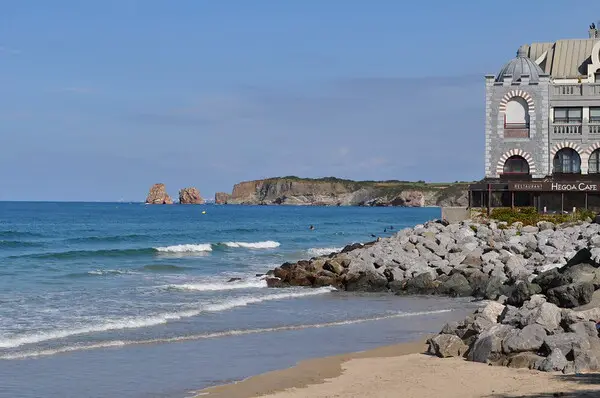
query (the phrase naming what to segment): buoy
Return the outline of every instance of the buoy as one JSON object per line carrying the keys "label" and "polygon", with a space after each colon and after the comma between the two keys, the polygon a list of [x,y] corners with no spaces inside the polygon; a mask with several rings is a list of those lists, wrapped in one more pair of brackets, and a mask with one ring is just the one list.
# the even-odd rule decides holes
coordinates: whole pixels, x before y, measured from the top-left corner
{"label": "buoy", "polygon": [[206,211],[202,211],[202,214],[206,214]]}

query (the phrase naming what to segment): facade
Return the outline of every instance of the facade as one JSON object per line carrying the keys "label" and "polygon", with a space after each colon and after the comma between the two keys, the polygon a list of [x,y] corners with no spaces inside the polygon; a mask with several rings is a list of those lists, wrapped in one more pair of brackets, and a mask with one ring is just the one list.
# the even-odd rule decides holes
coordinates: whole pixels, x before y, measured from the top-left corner
{"label": "facade", "polygon": [[502,67],[498,74],[485,76],[486,97],[485,110],[485,180],[471,186],[471,204],[476,207],[505,206],[536,206],[542,211],[570,210],[574,207],[600,207],[600,31],[592,24],[588,39],[572,39],[546,43],[534,43],[520,47],[515,58]]}

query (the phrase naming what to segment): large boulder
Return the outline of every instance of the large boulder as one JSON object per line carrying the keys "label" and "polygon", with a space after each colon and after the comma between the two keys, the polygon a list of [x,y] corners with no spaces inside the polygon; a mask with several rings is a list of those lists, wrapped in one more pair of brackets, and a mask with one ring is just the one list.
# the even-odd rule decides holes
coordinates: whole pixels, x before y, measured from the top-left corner
{"label": "large boulder", "polygon": [[173,204],[173,200],[167,193],[165,184],[159,183],[153,185],[150,189],[149,193],[146,199],[146,204]]}
{"label": "large boulder", "polygon": [[461,357],[467,352],[468,348],[459,337],[449,334],[440,334],[428,340],[429,346],[429,352],[442,358],[453,357]]}
{"label": "large boulder", "polygon": [[203,198],[202,198],[198,189],[193,187],[187,187],[189,188],[184,188],[179,191],[179,204],[204,204],[205,202]]}
{"label": "large boulder", "polygon": [[542,326],[535,324],[525,326],[523,329],[514,331],[506,336],[502,343],[503,350],[506,354],[530,351],[537,351],[542,345],[547,335],[545,330]]}
{"label": "large boulder", "polygon": [[401,289],[396,290],[396,294],[434,294],[436,291],[438,285],[437,284],[432,277],[431,274],[426,272],[419,275],[411,279],[408,279],[402,282]]}
{"label": "large boulder", "polygon": [[571,308],[587,304],[591,301],[594,290],[594,285],[590,282],[585,282],[581,283],[574,283],[553,288],[548,290],[546,294],[549,302],[556,304],[560,307]]}
{"label": "large boulder", "polygon": [[441,294],[447,295],[455,297],[464,297],[472,295],[473,290],[465,276],[460,273],[454,273],[445,281],[440,285],[439,290]]}
{"label": "large boulder", "polygon": [[502,341],[510,334],[514,333],[515,329],[509,325],[493,325],[488,329],[479,334],[468,355],[469,360],[477,362],[486,363],[489,361],[496,361],[502,354]]}
{"label": "large boulder", "polygon": [[540,366],[539,370],[548,372],[557,371],[563,371],[567,365],[568,361],[566,357],[560,349],[555,349],[543,360]]}
{"label": "large boulder", "polygon": [[507,304],[518,307],[522,306],[524,302],[530,299],[532,295],[538,294],[542,292],[542,291],[539,285],[525,281],[517,281],[517,283],[512,287],[509,296],[508,294]]}

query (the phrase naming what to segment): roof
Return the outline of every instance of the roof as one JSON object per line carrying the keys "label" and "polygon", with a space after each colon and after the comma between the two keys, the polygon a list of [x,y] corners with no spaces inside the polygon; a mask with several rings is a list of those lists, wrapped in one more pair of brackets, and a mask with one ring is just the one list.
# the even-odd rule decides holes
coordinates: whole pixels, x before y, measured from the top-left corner
{"label": "roof", "polygon": [[561,79],[572,78],[577,78],[583,76],[587,76],[587,67],[591,62],[591,55],[594,44],[600,39],[569,39],[567,40],[559,40],[554,43],[540,42],[525,46],[528,50],[528,57],[540,65],[543,71],[552,77]]}
{"label": "roof", "polygon": [[544,72],[532,59],[527,56],[528,50],[528,46],[522,46],[519,50],[516,57],[504,65],[496,77],[496,82],[503,82],[505,79],[510,78],[512,82],[520,82],[523,75],[528,75],[531,83],[538,83],[540,75],[544,74]]}

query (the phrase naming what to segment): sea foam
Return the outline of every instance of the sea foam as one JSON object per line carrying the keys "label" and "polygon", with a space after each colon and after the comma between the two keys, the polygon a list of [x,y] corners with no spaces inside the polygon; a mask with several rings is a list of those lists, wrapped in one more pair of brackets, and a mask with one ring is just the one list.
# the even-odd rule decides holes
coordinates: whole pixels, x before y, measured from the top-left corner
{"label": "sea foam", "polygon": [[265,279],[254,279],[252,280],[229,282],[213,282],[197,283],[175,284],[167,285],[166,288],[171,289],[178,290],[201,291],[221,291],[256,288],[266,288],[267,284]]}
{"label": "sea foam", "polygon": [[156,251],[166,253],[182,253],[205,252],[209,252],[213,250],[211,244],[182,244],[180,245],[176,245],[163,247],[159,247],[155,248]]}
{"label": "sea foam", "polygon": [[197,316],[205,312],[218,312],[261,302],[268,301],[304,297],[328,293],[337,289],[330,287],[259,296],[249,296],[229,299],[219,303],[210,304],[199,307],[198,309],[153,315],[145,317],[136,317],[108,320],[102,323],[71,329],[47,331],[25,335],[0,338],[0,348],[16,348],[24,345],[65,338],[71,336],[99,332],[127,329],[131,329],[154,326],[174,320]]}
{"label": "sea foam", "polygon": [[308,254],[309,254],[313,256],[321,256],[328,255],[332,253],[340,252],[343,248],[333,247],[330,247],[326,248],[312,248],[307,250]]}
{"label": "sea foam", "polygon": [[68,352],[113,347],[121,347],[131,345],[172,343],[195,340],[207,339],[275,332],[290,331],[317,328],[321,328],[341,326],[398,318],[439,314],[453,311],[450,309],[437,310],[406,313],[402,312],[372,317],[335,321],[323,323],[292,325],[265,328],[247,329],[238,329],[192,335],[142,340],[133,340],[129,341],[117,340],[88,344],[80,344],[52,349],[39,350],[29,351],[0,355],[0,359],[21,359],[34,357],[47,356]]}
{"label": "sea foam", "polygon": [[259,249],[263,249],[276,248],[280,246],[280,242],[270,241],[262,241],[260,242],[224,242],[223,245],[232,248],[238,248]]}

